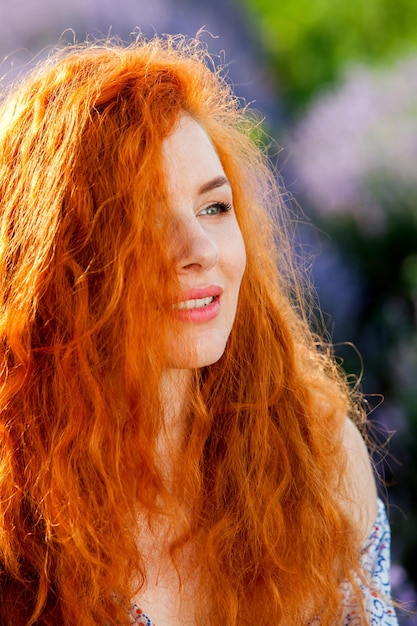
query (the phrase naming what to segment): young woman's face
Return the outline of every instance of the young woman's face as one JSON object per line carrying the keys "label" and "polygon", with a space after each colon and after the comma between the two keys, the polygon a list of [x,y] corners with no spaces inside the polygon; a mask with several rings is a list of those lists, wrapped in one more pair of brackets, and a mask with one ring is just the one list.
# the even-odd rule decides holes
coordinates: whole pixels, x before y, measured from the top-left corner
{"label": "young woman's face", "polygon": [[222,355],[235,318],[240,285],[246,262],[245,248],[240,230],[234,213],[232,191],[217,154],[208,136],[200,125],[189,116],[183,115],[173,133],[163,143],[163,165],[166,178],[169,204],[174,216],[174,221],[170,243],[170,253],[176,269],[181,289],[176,302],[172,303],[172,311],[179,323],[179,335],[173,339],[170,349],[170,367],[182,369],[205,366],[216,362]]}

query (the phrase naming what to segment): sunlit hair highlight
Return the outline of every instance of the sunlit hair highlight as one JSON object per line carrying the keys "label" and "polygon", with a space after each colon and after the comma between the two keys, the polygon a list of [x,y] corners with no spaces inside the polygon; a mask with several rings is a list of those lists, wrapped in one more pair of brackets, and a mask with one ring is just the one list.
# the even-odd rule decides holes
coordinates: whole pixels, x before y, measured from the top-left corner
{"label": "sunlit hair highlight", "polygon": [[[235,625],[249,623],[300,625],[319,614],[323,626],[335,625],[341,603],[340,581],[352,578],[358,566],[358,536],[334,494],[345,466],[340,432],[345,414],[360,415],[328,351],[310,331],[303,305],[303,286],[292,263],[284,207],[272,172],[250,135],[255,119],[242,107],[201,43],[170,37],[148,41],[141,38],[127,47],[109,42],[70,47],[57,52],[10,89],[5,88],[0,113],[0,155],[1,413],[0,502],[1,620],[5,625],[128,624],[127,607],[146,579],[146,567],[136,541],[138,508],[152,516],[178,513],[187,497],[192,503],[191,515],[171,553],[175,561],[190,538],[199,546],[201,588],[198,613],[202,623]],[[156,437],[163,423],[158,389],[167,358],[168,335],[175,330],[167,308],[178,287],[166,248],[171,222],[161,162],[161,145],[184,112],[202,124],[217,151],[233,190],[234,206],[246,246],[247,266],[242,284],[236,320],[225,353],[218,363],[196,372],[189,392],[187,429],[172,492],[167,491],[157,463]]]}

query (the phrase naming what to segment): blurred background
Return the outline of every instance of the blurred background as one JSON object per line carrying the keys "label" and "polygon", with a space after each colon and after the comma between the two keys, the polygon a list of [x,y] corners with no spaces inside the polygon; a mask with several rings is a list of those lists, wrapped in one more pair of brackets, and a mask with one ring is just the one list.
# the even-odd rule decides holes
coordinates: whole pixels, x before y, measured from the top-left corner
{"label": "blurred background", "polygon": [[[300,234],[328,331],[336,343],[338,355],[347,372],[360,376],[380,443],[389,440],[388,449],[377,454],[376,462],[390,500],[389,512],[393,535],[393,560],[392,579],[395,597],[417,609],[417,141],[417,3],[413,0],[352,0],[345,2],[325,0],[119,0],[0,0],[0,73],[8,80],[35,56],[40,57],[59,41],[70,42],[114,34],[129,42],[132,32],[196,34],[203,26],[208,48],[226,67],[237,94],[263,115],[265,133],[271,137],[271,156],[276,160],[287,188],[302,208]],[[417,625],[415,615],[400,615],[401,625]]]}

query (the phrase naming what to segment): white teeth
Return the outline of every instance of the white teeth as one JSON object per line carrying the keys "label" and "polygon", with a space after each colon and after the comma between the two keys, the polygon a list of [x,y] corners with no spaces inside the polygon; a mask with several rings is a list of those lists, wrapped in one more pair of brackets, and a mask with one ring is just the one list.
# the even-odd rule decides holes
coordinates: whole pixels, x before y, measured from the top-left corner
{"label": "white teeth", "polygon": [[183,301],[173,305],[173,310],[181,310],[188,309],[186,310],[197,308],[201,308],[209,305],[214,301],[214,297],[205,297],[207,298],[194,299]]}

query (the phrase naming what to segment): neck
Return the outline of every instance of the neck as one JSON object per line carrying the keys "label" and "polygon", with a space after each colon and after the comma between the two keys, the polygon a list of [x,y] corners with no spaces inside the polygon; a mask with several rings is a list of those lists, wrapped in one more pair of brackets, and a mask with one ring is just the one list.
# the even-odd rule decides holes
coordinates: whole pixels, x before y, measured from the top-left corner
{"label": "neck", "polygon": [[164,417],[164,422],[157,440],[157,452],[164,474],[167,474],[167,478],[172,475],[173,463],[178,452],[182,447],[185,430],[187,412],[186,401],[187,391],[190,384],[191,374],[190,370],[180,369],[169,369],[164,372],[161,383],[160,392],[160,396],[162,404]]}

